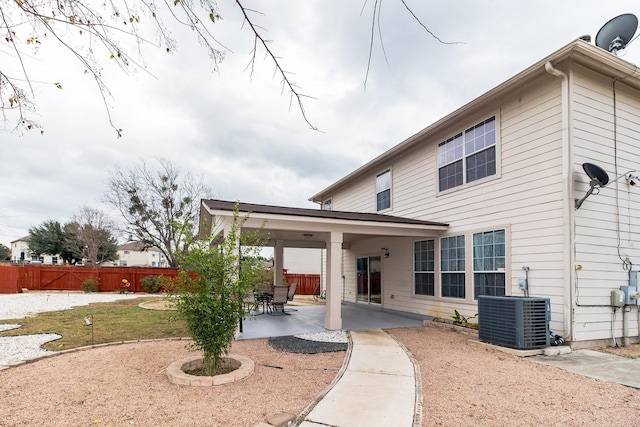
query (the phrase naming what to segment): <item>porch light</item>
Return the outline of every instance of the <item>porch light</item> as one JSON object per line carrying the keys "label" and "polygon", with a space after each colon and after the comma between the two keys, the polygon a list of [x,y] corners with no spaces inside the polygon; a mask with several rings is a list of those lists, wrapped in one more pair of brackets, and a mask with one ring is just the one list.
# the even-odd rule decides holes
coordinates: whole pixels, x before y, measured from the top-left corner
{"label": "porch light", "polygon": [[84,318],[84,322],[85,326],[91,326],[91,343],[93,346],[94,342],[94,333],[93,320],[93,316],[94,315],[90,314],[85,317]]}

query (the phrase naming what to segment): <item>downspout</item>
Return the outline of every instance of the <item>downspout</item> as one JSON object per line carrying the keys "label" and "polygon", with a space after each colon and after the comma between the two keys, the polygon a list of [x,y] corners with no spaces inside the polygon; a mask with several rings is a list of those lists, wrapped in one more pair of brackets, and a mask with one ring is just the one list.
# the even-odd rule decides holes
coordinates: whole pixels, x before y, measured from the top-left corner
{"label": "downspout", "polygon": [[571,177],[570,146],[570,122],[569,95],[570,97],[568,76],[563,72],[553,67],[550,61],[545,64],[545,70],[550,74],[561,79],[561,115],[562,137],[562,177],[563,183],[562,187],[563,211],[563,240],[565,243],[563,249],[563,259],[570,261],[564,263],[564,289],[563,314],[565,335],[571,342],[573,339],[573,301],[574,297],[571,285],[575,279],[575,270],[571,267],[575,266],[574,251],[572,250],[574,243],[574,238],[572,233],[573,213],[573,204],[571,198],[571,189],[572,181]]}

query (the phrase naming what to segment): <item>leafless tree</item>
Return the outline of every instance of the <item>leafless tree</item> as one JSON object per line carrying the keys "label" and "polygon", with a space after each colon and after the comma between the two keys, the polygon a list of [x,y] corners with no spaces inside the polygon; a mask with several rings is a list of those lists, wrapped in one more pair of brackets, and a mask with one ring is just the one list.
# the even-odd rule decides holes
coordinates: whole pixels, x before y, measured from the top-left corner
{"label": "leafless tree", "polygon": [[83,206],[72,218],[72,222],[67,226],[69,230],[73,235],[73,239],[69,239],[84,247],[73,248],[75,252],[84,254],[89,261],[95,266],[99,266],[106,261],[112,261],[117,259],[117,243],[114,236],[115,224],[113,220],[103,211],[87,206]]}
{"label": "leafless tree", "polygon": [[211,197],[212,191],[204,182],[188,173],[183,173],[168,160],[160,159],[157,168],[148,167],[144,161],[130,169],[118,169],[111,171],[105,196],[105,201],[119,212],[125,224],[121,231],[129,235],[129,240],[141,242],[148,247],[157,247],[163,254],[171,266],[177,267],[179,255],[188,251],[189,246],[197,232],[201,199]]}

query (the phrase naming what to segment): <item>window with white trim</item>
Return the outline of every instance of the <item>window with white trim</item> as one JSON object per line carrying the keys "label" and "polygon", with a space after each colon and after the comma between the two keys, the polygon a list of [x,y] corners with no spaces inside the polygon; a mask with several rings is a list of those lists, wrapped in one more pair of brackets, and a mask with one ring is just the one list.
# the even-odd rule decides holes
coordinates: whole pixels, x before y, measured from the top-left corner
{"label": "window with white trim", "polygon": [[417,295],[425,295],[434,296],[435,280],[435,240],[414,241],[414,293]]}
{"label": "window with white trim", "polygon": [[452,137],[438,145],[438,174],[439,192],[489,176],[495,175],[497,170],[496,161],[496,121],[494,116]]}
{"label": "window with white trim", "polygon": [[332,210],[332,200],[330,199],[323,201],[323,210],[330,211]]}
{"label": "window with white trim", "polygon": [[390,169],[376,176],[376,207],[377,211],[380,211],[391,208],[391,178]]}
{"label": "window with white trim", "polygon": [[478,233],[473,233],[473,260],[474,282],[474,300],[480,295],[505,296],[506,284],[505,270],[506,264],[506,234],[504,229]]}
{"label": "window with white trim", "polygon": [[465,288],[465,235],[443,238],[440,240],[441,270],[441,293],[442,297],[460,298],[464,299],[466,295]]}

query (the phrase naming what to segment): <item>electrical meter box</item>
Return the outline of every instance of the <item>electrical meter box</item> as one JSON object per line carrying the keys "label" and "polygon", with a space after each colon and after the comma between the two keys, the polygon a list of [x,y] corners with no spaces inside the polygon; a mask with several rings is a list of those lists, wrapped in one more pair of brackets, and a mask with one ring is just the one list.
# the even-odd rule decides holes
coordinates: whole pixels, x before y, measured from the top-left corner
{"label": "electrical meter box", "polygon": [[617,307],[621,307],[625,305],[625,294],[622,290],[618,289],[616,289],[611,291],[611,306]]}
{"label": "electrical meter box", "polygon": [[635,298],[637,290],[637,286],[630,286],[622,285],[621,287],[620,285],[620,290],[624,293],[625,297],[625,305],[633,305],[637,304],[638,300]]}

